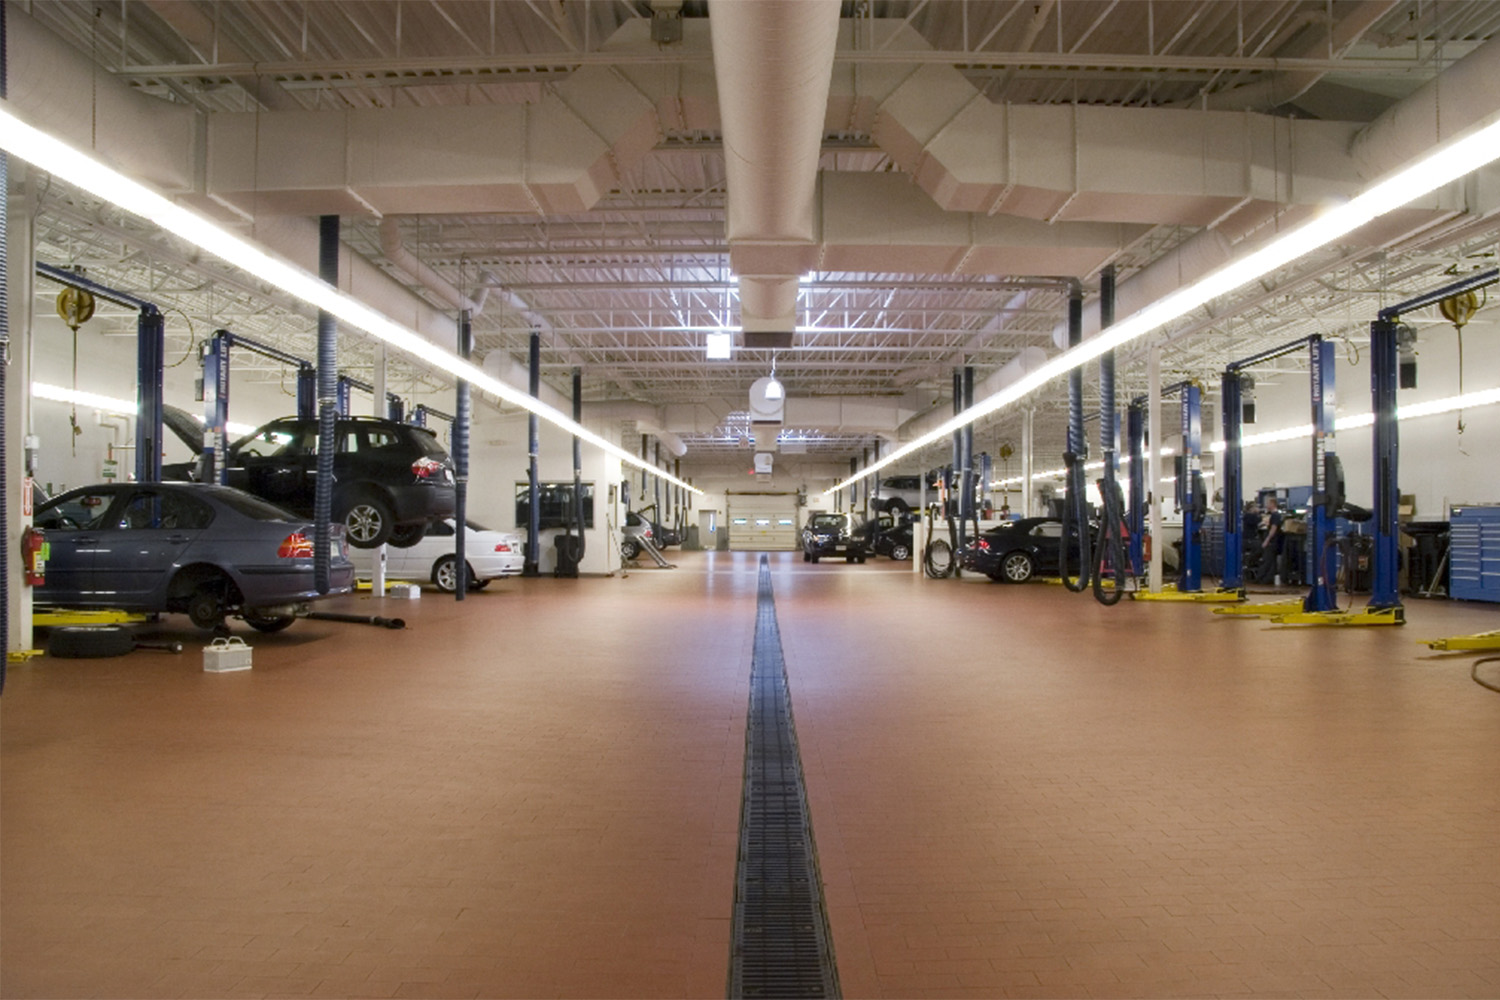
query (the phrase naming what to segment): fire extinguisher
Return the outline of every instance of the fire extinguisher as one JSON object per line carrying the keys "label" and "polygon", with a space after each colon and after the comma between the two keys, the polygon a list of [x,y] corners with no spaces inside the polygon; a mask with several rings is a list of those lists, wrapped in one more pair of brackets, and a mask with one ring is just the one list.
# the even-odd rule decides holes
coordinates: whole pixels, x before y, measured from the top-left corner
{"label": "fire extinguisher", "polygon": [[20,538],[22,552],[25,584],[32,586],[40,586],[45,584],[45,565],[48,552],[48,545],[43,531],[32,526],[26,526]]}

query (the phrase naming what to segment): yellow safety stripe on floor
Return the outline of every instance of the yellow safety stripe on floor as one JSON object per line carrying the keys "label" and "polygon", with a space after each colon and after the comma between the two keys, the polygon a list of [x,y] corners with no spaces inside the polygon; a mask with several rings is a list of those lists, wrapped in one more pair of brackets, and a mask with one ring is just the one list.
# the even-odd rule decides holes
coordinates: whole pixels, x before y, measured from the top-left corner
{"label": "yellow safety stripe on floor", "polygon": [[37,610],[33,615],[33,625],[40,626],[98,625],[140,623],[148,620],[148,614],[108,609],[98,610],[68,609],[56,609],[54,610]]}
{"label": "yellow safety stripe on floor", "polygon": [[1241,605],[1217,607],[1212,610],[1213,614],[1247,617],[1259,617],[1278,614],[1296,613],[1302,609],[1303,601],[1299,598],[1278,601],[1251,603]]}
{"label": "yellow safety stripe on floor", "polygon": [[1239,590],[1221,590],[1188,592],[1178,590],[1176,584],[1166,584],[1160,592],[1138,591],[1131,594],[1135,600],[1171,602],[1230,603],[1244,601],[1244,596]]}
{"label": "yellow safety stripe on floor", "polygon": [[1363,609],[1356,611],[1305,612],[1275,616],[1270,619],[1273,624],[1285,625],[1332,626],[1388,626],[1405,624],[1404,609],[1398,607],[1381,609]]}
{"label": "yellow safety stripe on floor", "polygon": [[1418,640],[1434,650],[1446,651],[1489,650],[1500,649],[1500,630],[1469,635],[1427,640]]}

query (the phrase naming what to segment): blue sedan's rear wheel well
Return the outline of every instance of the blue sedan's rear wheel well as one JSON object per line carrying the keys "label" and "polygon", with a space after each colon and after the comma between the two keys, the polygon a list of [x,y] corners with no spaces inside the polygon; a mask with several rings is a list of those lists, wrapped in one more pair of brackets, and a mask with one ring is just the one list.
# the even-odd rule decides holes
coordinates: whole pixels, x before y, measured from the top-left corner
{"label": "blue sedan's rear wheel well", "polygon": [[179,611],[185,610],[188,602],[203,587],[221,587],[220,596],[225,609],[236,608],[244,601],[241,593],[229,575],[220,567],[207,563],[198,563],[182,567],[173,578],[168,589],[168,610]]}

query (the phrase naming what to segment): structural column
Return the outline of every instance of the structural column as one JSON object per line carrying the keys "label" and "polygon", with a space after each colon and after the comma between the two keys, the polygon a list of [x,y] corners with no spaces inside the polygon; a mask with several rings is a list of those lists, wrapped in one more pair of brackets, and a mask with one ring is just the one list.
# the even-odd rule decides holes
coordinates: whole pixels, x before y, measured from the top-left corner
{"label": "structural column", "polygon": [[[539,418],[534,412],[528,414],[528,445],[529,467],[528,492],[528,536],[525,549],[522,575],[532,577],[539,576],[540,539],[539,482],[538,458],[539,454]],[[540,330],[534,326],[530,332],[528,361],[529,379],[529,393],[535,399],[540,397]]]}
{"label": "structural column", "polygon": [[[314,588],[322,595],[330,590],[329,522],[332,518],[333,465],[336,443],[336,413],[338,398],[336,319],[331,313],[319,310],[317,324],[317,380],[319,443],[314,503],[315,539],[314,566]],[[323,215],[319,221],[319,277],[331,286],[337,286],[340,225],[338,215]]]}
{"label": "structural column", "polygon": [[1161,542],[1161,443],[1163,439],[1161,407],[1161,347],[1153,342],[1148,348],[1147,452],[1147,498],[1150,536],[1153,541],[1148,580],[1149,590],[1154,593],[1161,591],[1163,579],[1163,548]]}
{"label": "structural column", "polygon": [[[471,414],[471,390],[467,380],[458,379],[455,388],[455,417],[452,427],[453,456],[455,468],[455,601],[465,601],[468,584],[466,541],[467,509],[467,487],[469,472],[469,454]],[[466,309],[460,312],[457,330],[457,352],[459,357],[467,361],[471,357],[473,343],[470,311]],[[377,397],[377,406],[384,398],[383,363]],[[382,548],[381,565],[384,561],[384,552]]]}

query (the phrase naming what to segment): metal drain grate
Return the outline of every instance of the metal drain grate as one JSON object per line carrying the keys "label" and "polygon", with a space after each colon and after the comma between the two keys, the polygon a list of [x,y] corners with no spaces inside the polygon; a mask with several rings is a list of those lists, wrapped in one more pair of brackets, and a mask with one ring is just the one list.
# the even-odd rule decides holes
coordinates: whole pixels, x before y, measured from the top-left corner
{"label": "metal drain grate", "polygon": [[840,993],[810,824],[767,558],[760,558],[756,631],[751,676],[738,876],[733,928],[729,996],[733,998],[838,998]]}

